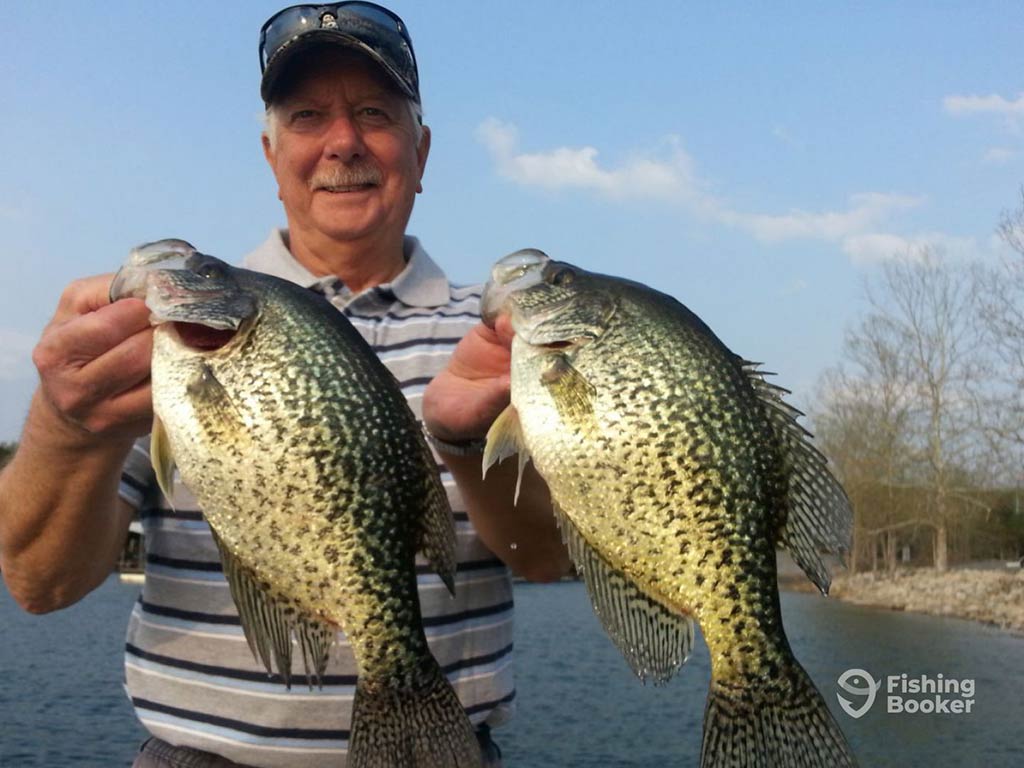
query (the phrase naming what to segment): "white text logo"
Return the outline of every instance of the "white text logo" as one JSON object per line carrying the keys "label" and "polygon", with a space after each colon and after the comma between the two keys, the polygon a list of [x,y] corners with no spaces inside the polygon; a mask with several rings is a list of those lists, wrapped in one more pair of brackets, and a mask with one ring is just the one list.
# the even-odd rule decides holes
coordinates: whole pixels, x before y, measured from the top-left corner
{"label": "white text logo", "polygon": [[850,669],[843,673],[838,680],[837,685],[843,690],[848,693],[866,697],[859,707],[841,695],[837,694],[838,701],[845,712],[853,718],[860,718],[870,709],[874,702],[880,685],[867,671],[860,669]]}
{"label": "white text logo", "polygon": [[[971,714],[975,699],[975,680],[968,678],[960,679],[944,677],[941,673],[935,676],[923,675],[915,676],[904,673],[884,677],[886,712],[890,714]],[[868,671],[861,669],[849,669],[837,679],[837,686],[846,693],[864,697],[858,705],[837,692],[837,698],[844,711],[853,718],[860,718],[870,710],[882,685]]]}

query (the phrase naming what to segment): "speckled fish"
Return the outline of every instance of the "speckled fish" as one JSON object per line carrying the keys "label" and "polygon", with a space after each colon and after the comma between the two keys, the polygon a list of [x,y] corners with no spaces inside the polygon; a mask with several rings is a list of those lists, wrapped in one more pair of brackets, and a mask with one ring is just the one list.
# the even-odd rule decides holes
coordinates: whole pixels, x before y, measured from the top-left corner
{"label": "speckled fish", "polygon": [[197,498],[214,534],[247,640],[255,656],[289,682],[294,636],[310,683],[322,677],[337,629],[346,632],[358,669],[347,764],[353,768],[409,766],[478,767],[481,753],[467,716],[427,646],[420,615],[414,557],[421,549],[452,591],[455,541],[451,512],[432,455],[396,381],[349,322],[321,296],[280,279],[232,267],[178,240],[164,240],[135,249],[112,283],[111,298],[135,297],[145,299],[155,328],[152,367],[154,421],[152,455],[158,479],[169,497],[174,465]]}
{"label": "speckled fish", "polygon": [[691,652],[696,620],[710,650],[712,675],[705,713],[701,767],[850,767],[856,764],[844,737],[811,680],[794,657],[783,631],[777,586],[776,546],[785,545],[823,593],[830,581],[821,551],[845,551],[851,533],[851,513],[846,495],[796,420],[797,412],[782,402],[782,390],[767,383],[751,364],[734,355],[700,319],[673,298],[631,281],[590,273],[528,249],[498,261],[483,296],[485,322],[509,313],[513,327],[511,404],[490,429],[484,467],[518,452],[520,469],[529,456],[548,485],[568,548],[604,627],[640,678],[663,682],[677,671]]}

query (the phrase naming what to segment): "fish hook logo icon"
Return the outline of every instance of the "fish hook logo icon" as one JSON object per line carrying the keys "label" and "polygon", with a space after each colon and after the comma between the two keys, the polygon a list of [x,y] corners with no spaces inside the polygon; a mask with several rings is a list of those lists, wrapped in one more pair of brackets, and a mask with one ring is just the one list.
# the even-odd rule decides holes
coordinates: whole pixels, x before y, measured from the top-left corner
{"label": "fish hook logo icon", "polygon": [[875,700],[877,692],[881,684],[872,677],[867,671],[857,668],[848,670],[841,675],[837,681],[837,686],[847,693],[866,697],[861,706],[855,706],[854,703],[837,693],[837,698],[844,711],[850,716],[856,719],[861,717],[868,712]]}

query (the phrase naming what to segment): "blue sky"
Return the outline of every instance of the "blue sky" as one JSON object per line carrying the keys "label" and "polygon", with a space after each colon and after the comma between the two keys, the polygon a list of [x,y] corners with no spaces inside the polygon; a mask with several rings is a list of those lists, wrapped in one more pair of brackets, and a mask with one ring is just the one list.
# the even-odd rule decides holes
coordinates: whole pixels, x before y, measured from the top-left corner
{"label": "blue sky", "polygon": [[[1024,176],[1024,91],[1020,47],[1024,7],[1018,2],[711,3],[393,2],[413,32],[433,149],[410,228],[457,282],[481,282],[493,261],[512,250],[531,246],[585,267],[641,280],[674,295],[703,317],[736,353],[763,362],[806,408],[820,371],[839,360],[843,335],[863,311],[862,288],[881,262],[927,243],[951,259],[996,258],[1000,247],[992,236],[1001,211],[1017,205]],[[227,260],[236,260],[285,220],[260,149],[257,34],[279,2],[86,2],[52,5],[19,1],[0,5],[5,52],[0,59],[0,221],[6,238],[0,261],[0,440],[16,439],[35,379],[29,354],[64,285],[75,277],[115,270],[133,244],[177,236]]]}

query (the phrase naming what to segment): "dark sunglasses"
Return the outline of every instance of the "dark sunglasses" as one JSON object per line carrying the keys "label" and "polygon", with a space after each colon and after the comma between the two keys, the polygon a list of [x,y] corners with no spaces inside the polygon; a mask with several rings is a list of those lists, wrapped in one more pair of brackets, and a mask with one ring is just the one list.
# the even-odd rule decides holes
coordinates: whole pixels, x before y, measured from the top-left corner
{"label": "dark sunglasses", "polygon": [[353,39],[373,53],[393,72],[410,96],[419,102],[418,72],[411,39],[402,19],[389,10],[373,3],[355,0],[321,5],[296,5],[283,9],[268,19],[261,28],[259,46],[261,73],[265,73],[275,56],[290,44],[309,32],[318,30],[335,31]]}

